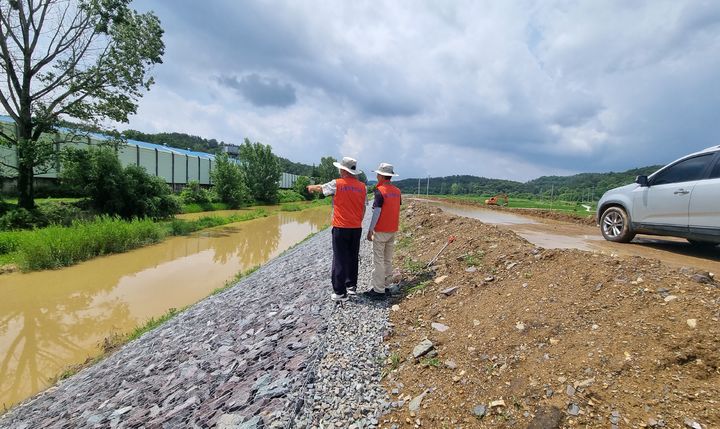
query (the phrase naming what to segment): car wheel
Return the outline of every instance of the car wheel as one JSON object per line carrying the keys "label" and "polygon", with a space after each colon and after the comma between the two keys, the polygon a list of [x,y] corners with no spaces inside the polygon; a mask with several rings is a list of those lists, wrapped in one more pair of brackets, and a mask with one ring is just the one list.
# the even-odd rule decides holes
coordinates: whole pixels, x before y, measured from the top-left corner
{"label": "car wheel", "polygon": [[718,245],[718,243],[696,240],[692,239],[688,239],[688,242],[692,245],[699,248],[706,249],[711,249]]}
{"label": "car wheel", "polygon": [[628,215],[622,207],[613,206],[605,210],[602,215],[600,221],[600,226],[603,237],[609,241],[626,243],[631,241],[634,238],[635,234],[631,229]]}

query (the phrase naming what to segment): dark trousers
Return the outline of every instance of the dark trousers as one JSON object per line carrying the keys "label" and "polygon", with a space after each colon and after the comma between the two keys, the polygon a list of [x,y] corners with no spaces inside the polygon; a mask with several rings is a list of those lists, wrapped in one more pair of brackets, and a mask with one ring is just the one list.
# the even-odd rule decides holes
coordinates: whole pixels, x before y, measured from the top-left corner
{"label": "dark trousers", "polygon": [[362,228],[342,228],[332,227],[332,246],[333,252],[332,271],[331,276],[333,289],[335,294],[342,295],[346,293],[348,288],[357,286],[359,258],[359,252]]}

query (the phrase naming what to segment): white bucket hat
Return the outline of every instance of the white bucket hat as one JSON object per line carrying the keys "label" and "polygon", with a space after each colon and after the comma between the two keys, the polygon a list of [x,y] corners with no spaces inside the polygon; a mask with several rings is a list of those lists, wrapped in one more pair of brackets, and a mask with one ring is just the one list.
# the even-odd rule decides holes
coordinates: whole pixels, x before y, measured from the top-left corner
{"label": "white bucket hat", "polygon": [[399,174],[395,174],[393,165],[388,163],[381,163],[378,168],[374,172],[383,176],[399,176]]}
{"label": "white bucket hat", "polygon": [[333,162],[333,165],[338,168],[346,171],[354,175],[362,174],[362,171],[357,170],[357,162],[354,158],[348,157],[344,157],[340,162]]}

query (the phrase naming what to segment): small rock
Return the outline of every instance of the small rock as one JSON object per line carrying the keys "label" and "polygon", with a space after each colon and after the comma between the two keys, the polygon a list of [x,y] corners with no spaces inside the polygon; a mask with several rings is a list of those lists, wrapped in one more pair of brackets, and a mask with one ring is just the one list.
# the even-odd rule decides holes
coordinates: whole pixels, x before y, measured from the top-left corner
{"label": "small rock", "polygon": [[657,427],[658,425],[658,421],[655,419],[651,417],[647,419],[647,425],[650,427]]}
{"label": "small rock", "polygon": [[500,399],[500,400],[493,401],[489,403],[489,408],[505,407],[506,405],[504,401],[505,400]]}
{"label": "small rock", "polygon": [[576,389],[581,390],[586,388],[590,386],[594,383],[595,379],[594,378],[590,378],[588,379],[581,381],[583,382],[578,382],[574,383],[575,390]]}
{"label": "small rock", "polygon": [[684,424],[687,428],[694,429],[703,429],[701,424],[688,418],[685,418],[684,420]]}
{"label": "small rock", "polygon": [[493,276],[488,276],[484,278],[484,281],[489,282],[491,282],[495,280],[495,277]]}
{"label": "small rock", "polygon": [[666,302],[670,302],[676,300],[678,297],[674,295],[669,295],[664,298],[665,303]]}
{"label": "small rock", "polygon": [[487,411],[487,409],[485,405],[481,404],[476,406],[473,409],[473,413],[476,417],[481,418],[485,416]]}
{"label": "small rock", "polygon": [[559,340],[554,338],[550,338],[549,341],[551,345],[555,345],[559,343]]}
{"label": "small rock", "polygon": [[400,306],[396,304],[391,307],[392,311],[394,311],[395,312],[400,310]]}
{"label": "small rock", "polygon": [[576,392],[576,389],[571,385],[567,385],[566,390],[566,394],[569,396],[574,396]]}
{"label": "small rock", "polygon": [[458,288],[456,287],[452,287],[445,289],[440,293],[446,296],[450,296],[454,294]]}
{"label": "small rock", "polygon": [[478,326],[482,323],[478,320],[473,320],[473,324],[474,326]]}
{"label": "small rock", "polygon": [[570,404],[568,407],[567,411],[569,415],[575,416],[579,415],[580,411],[580,409],[578,405],[574,404]]}
{"label": "small rock", "polygon": [[426,390],[425,391],[413,399],[412,400],[409,405],[409,410],[412,412],[417,412],[420,408],[421,403],[423,399],[427,394],[430,391]]}
{"label": "small rock", "polygon": [[456,363],[452,360],[446,360],[444,363],[447,368],[452,369],[456,369],[457,367]]}
{"label": "small rock", "polygon": [[443,275],[443,276],[438,277],[434,279],[434,281],[436,284],[440,284],[441,283],[448,277],[447,275]]}
{"label": "small rock", "polygon": [[110,416],[111,419],[122,415],[130,411],[134,407],[130,406],[126,406],[126,407],[121,408],[114,411]]}
{"label": "small rock", "polygon": [[477,271],[477,268],[473,266],[472,266],[465,269],[465,272],[469,273],[473,273]]}
{"label": "small rock", "polygon": [[435,347],[430,340],[426,339],[415,346],[412,353],[414,358],[418,358],[426,354]]}
{"label": "small rock", "polygon": [[444,332],[448,330],[449,328],[449,327],[443,324],[434,322],[432,324],[431,322],[431,327],[436,330],[440,332]]}
{"label": "small rock", "polygon": [[697,325],[697,319],[687,319],[687,321],[686,322],[689,327],[695,329]]}
{"label": "small rock", "polygon": [[515,326],[517,330],[521,331],[521,332],[525,330],[525,326],[524,323],[520,322],[517,322]]}
{"label": "small rock", "polygon": [[599,325],[595,324],[594,323],[591,327],[592,330],[596,330],[599,329]]}
{"label": "small rock", "polygon": [[695,274],[690,277],[690,279],[698,283],[705,284],[711,284],[714,282],[712,278],[707,274]]}

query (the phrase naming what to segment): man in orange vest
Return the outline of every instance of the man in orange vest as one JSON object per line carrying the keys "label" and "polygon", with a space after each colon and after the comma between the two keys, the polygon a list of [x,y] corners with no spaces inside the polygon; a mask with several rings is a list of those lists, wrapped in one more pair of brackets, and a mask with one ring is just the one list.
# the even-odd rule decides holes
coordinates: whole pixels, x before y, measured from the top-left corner
{"label": "man in orange vest", "polygon": [[357,160],[345,156],[340,163],[336,162],[332,163],[339,169],[341,177],[321,185],[310,185],[306,187],[309,192],[323,192],[325,196],[333,195],[332,240],[333,257],[331,278],[333,289],[331,299],[335,301],[347,301],[348,293],[355,294],[357,287],[359,255],[362,227],[362,221],[364,217],[367,195],[365,184],[355,177],[363,172],[357,170]]}
{"label": "man in orange vest", "polygon": [[372,289],[364,293],[363,296],[375,300],[385,299],[388,295],[386,288],[387,282],[392,276],[392,261],[395,235],[398,230],[401,199],[401,193],[399,189],[390,183],[392,177],[397,176],[392,165],[387,163],[381,163],[376,171],[378,183],[374,192],[373,215],[366,239],[373,242],[373,258]]}

